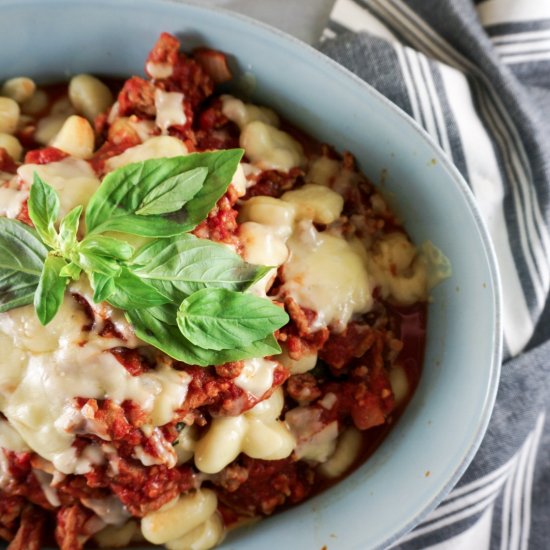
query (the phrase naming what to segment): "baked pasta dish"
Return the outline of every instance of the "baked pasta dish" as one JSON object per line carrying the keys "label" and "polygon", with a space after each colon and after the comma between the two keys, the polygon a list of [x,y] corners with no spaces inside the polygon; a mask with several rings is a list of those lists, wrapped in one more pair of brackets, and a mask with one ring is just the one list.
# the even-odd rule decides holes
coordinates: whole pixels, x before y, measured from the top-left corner
{"label": "baked pasta dish", "polygon": [[79,73],[64,84],[38,86],[29,76],[15,76],[1,85],[0,110],[0,534],[11,550],[30,550],[55,546],[65,550],[154,544],[176,550],[212,548],[221,542],[227,531],[301,502],[338,481],[367,459],[410,399],[420,375],[424,347],[428,291],[433,282],[430,247],[416,248],[380,193],[358,169],[354,157],[308,137],[268,108],[227,93],[232,76],[226,54],[203,47],[184,54],[176,37],[162,33],[145,62],[145,78],[134,76],[123,82]]}

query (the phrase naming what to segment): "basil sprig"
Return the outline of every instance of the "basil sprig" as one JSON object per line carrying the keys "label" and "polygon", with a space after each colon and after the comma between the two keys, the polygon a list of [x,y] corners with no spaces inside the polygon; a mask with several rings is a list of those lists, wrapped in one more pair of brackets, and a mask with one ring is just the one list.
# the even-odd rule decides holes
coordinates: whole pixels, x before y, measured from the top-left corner
{"label": "basil sprig", "polygon": [[[56,192],[35,173],[28,201],[29,215],[36,229],[10,219],[0,217],[0,312],[34,302],[38,319],[46,326],[61,308],[67,283],[86,274],[93,289],[95,302],[105,301],[124,311],[139,337],[177,360],[203,366],[280,353],[280,348],[272,333],[289,321],[287,314],[269,300],[245,293],[247,288],[266,274],[270,268],[248,264],[241,257],[226,246],[189,234],[207,215],[226,191],[238,167],[243,151],[236,149],[145,161],[127,165],[108,174],[85,208],[80,204],[59,221],[60,202]],[[123,238],[112,236],[116,232],[149,237],[150,241],[137,250]]]}
{"label": "basil sprig", "polygon": [[19,307],[33,303],[34,297],[44,266],[44,262],[48,252],[46,247],[39,238],[35,230],[15,220],[0,217],[0,313]]}

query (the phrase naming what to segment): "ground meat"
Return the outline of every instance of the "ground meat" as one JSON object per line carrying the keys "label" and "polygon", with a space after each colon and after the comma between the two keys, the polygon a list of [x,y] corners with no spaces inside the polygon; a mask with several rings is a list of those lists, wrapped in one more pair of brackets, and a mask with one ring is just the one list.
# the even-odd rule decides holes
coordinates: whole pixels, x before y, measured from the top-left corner
{"label": "ground meat", "polygon": [[147,358],[140,354],[139,350],[125,347],[116,347],[109,350],[109,351],[128,372],[133,376],[138,376],[151,370],[153,366]]}
{"label": "ground meat", "polygon": [[316,312],[298,305],[292,297],[288,296],[284,300],[285,308],[296,328],[299,336],[308,336],[313,332],[311,327],[317,316]]}
{"label": "ground meat", "polygon": [[141,118],[152,118],[156,115],[156,110],[154,97],[155,93],[155,87],[153,83],[136,76],[126,80],[117,98],[119,112],[120,116],[128,116],[134,114]]}
{"label": "ground meat", "polygon": [[222,111],[223,104],[221,99],[217,98],[212,102],[208,102],[209,104],[200,114],[198,121],[198,126],[195,130],[196,144],[197,150],[202,151],[210,150],[235,148],[239,147],[239,141],[240,131],[237,125],[226,117]]}
{"label": "ground meat", "polygon": [[214,484],[221,487],[228,492],[235,492],[244,483],[248,480],[249,472],[248,468],[235,464],[230,464],[220,472],[212,477],[212,481]]}
{"label": "ground meat", "polygon": [[38,506],[49,510],[53,508],[47,499],[37,479],[32,470],[32,454],[28,452],[17,453],[0,449],[4,454],[7,460],[9,472],[9,481],[4,485],[3,489],[8,495],[22,497],[28,501]]}
{"label": "ground meat", "polygon": [[88,520],[94,516],[93,512],[78,504],[66,507],[61,507],[57,514],[57,522],[55,532],[55,538],[59,546],[60,550],[80,550],[84,547],[84,543],[89,536],[85,536],[85,525]]}
{"label": "ground meat", "polygon": [[241,471],[239,479],[235,478],[230,490],[221,488],[219,495],[221,502],[242,516],[268,515],[272,514],[276,508],[285,504],[292,504],[300,502],[306,498],[311,491],[315,478],[313,470],[303,462],[296,462],[291,459],[276,460],[272,461],[253,459],[241,454],[236,463],[247,471],[246,480],[239,485],[238,481],[245,478]]}
{"label": "ground meat", "polygon": [[107,169],[105,164],[108,159],[121,154],[128,148],[138,145],[141,141],[135,137],[129,137],[121,140],[117,143],[107,141],[97,150],[89,161],[95,173],[100,177],[106,173]]}
{"label": "ground meat", "polygon": [[195,473],[189,465],[183,465],[170,469],[163,465],[157,465],[146,467],[135,460],[114,457],[113,462],[114,468],[98,467],[85,476],[90,487],[106,487],[116,495],[133,516],[142,517],[148,513],[156,510],[180,494],[197,487],[198,483]]}
{"label": "ground meat", "polygon": [[0,537],[8,541],[12,540],[17,530],[18,521],[26,504],[25,500],[23,497],[11,495],[1,490],[0,491]]}
{"label": "ground meat", "polygon": [[268,170],[261,172],[257,179],[255,184],[248,189],[244,199],[248,199],[255,196],[264,195],[279,198],[285,191],[299,187],[304,184],[304,173],[302,169],[295,167],[286,172],[282,172],[277,170]]}
{"label": "ground meat", "polygon": [[45,515],[40,509],[28,504],[23,510],[19,527],[15,536],[6,550],[40,550],[42,547],[42,540],[45,521]]}
{"label": "ground meat", "polygon": [[233,206],[237,199],[236,191],[231,185],[227,192],[217,203],[215,207],[211,210],[206,219],[202,222],[193,230],[193,234],[200,238],[207,239],[217,242],[239,246],[239,240],[237,236],[238,226],[237,221],[238,212]]}
{"label": "ground meat", "polygon": [[238,361],[236,362],[231,362],[220,365],[215,367],[216,374],[221,377],[226,378],[236,378],[241,373],[244,366],[244,361]]}
{"label": "ground meat", "polygon": [[321,397],[322,392],[315,377],[310,373],[292,375],[287,382],[286,387],[286,394],[301,405],[309,403]]}
{"label": "ground meat", "polygon": [[171,66],[175,65],[178,59],[180,48],[180,42],[176,37],[168,33],[163,32],[153,47],[148,56],[146,62],[145,70],[148,76],[152,78],[152,77],[147,66],[149,63],[166,64]]}
{"label": "ground meat", "polygon": [[195,366],[181,365],[181,369],[186,371],[191,377],[185,402],[181,409],[177,412],[178,418],[189,424],[196,423],[203,426],[207,417],[211,415],[235,416],[248,410],[260,401],[268,398],[276,388],[280,386],[287,380],[290,372],[279,363],[273,373],[273,384],[261,398],[256,397],[242,389],[233,382],[231,377],[222,377],[216,374],[215,368],[203,368]]}
{"label": "ground meat", "polygon": [[328,339],[319,353],[319,357],[331,366],[337,369],[343,368],[350,363],[353,359],[361,357],[368,351],[373,344],[376,337],[375,333],[369,325],[365,325],[354,322],[350,322],[346,328],[342,333],[331,333]]}
{"label": "ground meat", "polygon": [[193,58],[203,69],[213,81],[216,84],[221,84],[232,79],[232,75],[228,66],[227,57],[224,53],[217,50],[213,50],[209,48],[201,47],[193,50]]}

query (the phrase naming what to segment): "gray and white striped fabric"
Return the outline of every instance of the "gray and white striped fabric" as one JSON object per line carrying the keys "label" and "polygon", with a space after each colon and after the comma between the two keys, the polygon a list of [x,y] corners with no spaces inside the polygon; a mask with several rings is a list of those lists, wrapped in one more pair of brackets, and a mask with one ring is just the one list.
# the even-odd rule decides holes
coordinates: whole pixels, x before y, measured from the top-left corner
{"label": "gray and white striped fabric", "polygon": [[402,549],[425,548],[451,550],[550,548],[550,415],[545,414],[550,405],[550,64],[550,0],[336,0],[319,48],[360,76],[411,115],[450,156],[471,187],[495,245],[503,285],[505,357],[497,403],[485,440],[463,479],[435,511],[395,546]]}

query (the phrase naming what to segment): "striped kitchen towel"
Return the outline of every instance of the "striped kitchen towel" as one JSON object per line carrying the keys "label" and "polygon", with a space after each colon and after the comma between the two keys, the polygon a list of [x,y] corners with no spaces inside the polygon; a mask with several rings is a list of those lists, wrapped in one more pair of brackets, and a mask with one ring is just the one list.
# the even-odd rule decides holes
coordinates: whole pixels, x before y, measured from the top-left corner
{"label": "striped kitchen towel", "polygon": [[550,549],[550,414],[550,398],[550,0],[337,0],[319,49],[362,77],[412,116],[450,156],[471,187],[493,240],[502,278],[505,361],[495,410],[486,436],[473,463],[455,489],[415,530],[403,537],[396,547],[402,549],[425,548],[477,550],[490,549]]}

